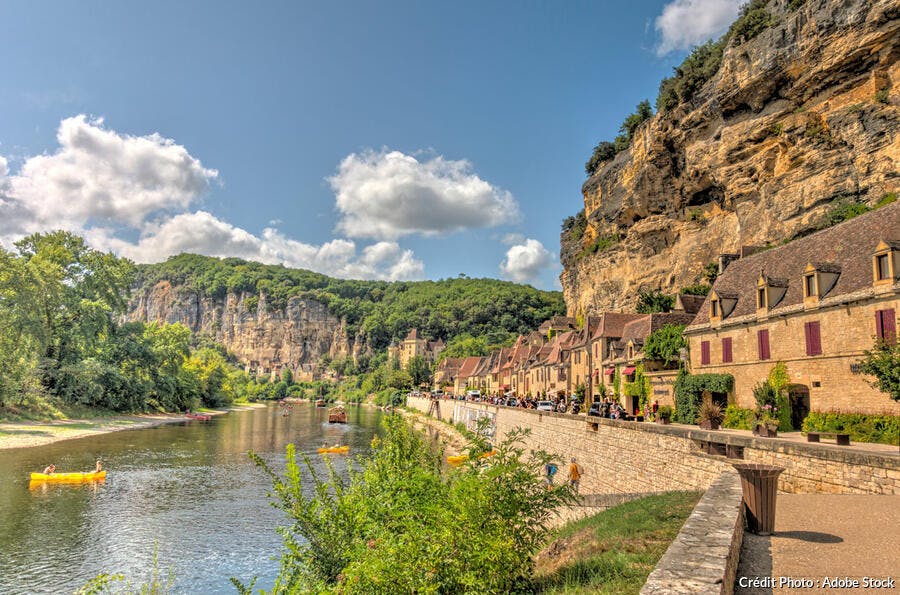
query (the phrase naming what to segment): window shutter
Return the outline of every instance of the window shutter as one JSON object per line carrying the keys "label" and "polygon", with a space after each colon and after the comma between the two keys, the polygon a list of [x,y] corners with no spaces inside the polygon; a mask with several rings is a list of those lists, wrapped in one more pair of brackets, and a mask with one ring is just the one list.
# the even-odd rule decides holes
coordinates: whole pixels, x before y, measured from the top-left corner
{"label": "window shutter", "polygon": [[709,341],[702,341],[701,344],[701,365],[708,365],[710,362],[710,345]]}
{"label": "window shutter", "polygon": [[822,353],[821,344],[820,323],[816,321],[817,322],[810,322],[806,323],[807,356],[818,355]]}
{"label": "window shutter", "polygon": [[896,341],[897,336],[896,329],[896,321],[894,309],[882,310],[882,317],[883,339],[888,343],[893,345]]}
{"label": "window shutter", "polygon": [[878,309],[875,313],[876,337],[881,340],[885,339],[884,334],[884,318],[883,320],[884,311]]}
{"label": "window shutter", "polygon": [[728,363],[732,361],[732,338],[722,338],[722,359],[723,363]]}
{"label": "window shutter", "polygon": [[811,356],[811,334],[810,323],[808,322],[804,324],[806,347],[806,354]]}
{"label": "window shutter", "polygon": [[769,334],[767,329],[758,331],[758,352],[760,360],[766,360],[770,359],[769,338]]}

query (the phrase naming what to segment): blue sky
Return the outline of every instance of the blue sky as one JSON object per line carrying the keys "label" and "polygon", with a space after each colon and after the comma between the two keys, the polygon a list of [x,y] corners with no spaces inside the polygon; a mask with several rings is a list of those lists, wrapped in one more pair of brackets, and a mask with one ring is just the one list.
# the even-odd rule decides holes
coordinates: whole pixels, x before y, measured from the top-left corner
{"label": "blue sky", "polygon": [[32,231],[62,227],[84,234],[92,244],[146,263],[182,251],[235,256],[314,269],[344,277],[385,278],[503,277],[547,288],[557,287],[560,220],[582,208],[583,165],[596,141],[613,138],[622,120],[642,98],[655,99],[658,84],[692,45],[719,34],[736,15],[735,0],[661,0],[642,2],[264,2],[29,2],[0,4],[0,55],[5,56],[0,94],[0,241],[5,245]]}

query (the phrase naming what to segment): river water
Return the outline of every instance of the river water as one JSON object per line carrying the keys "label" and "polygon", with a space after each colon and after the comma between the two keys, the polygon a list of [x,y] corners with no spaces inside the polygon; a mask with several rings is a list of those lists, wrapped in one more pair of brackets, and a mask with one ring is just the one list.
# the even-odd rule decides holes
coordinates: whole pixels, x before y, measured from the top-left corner
{"label": "river water", "polygon": [[[124,574],[135,584],[149,579],[155,554],[159,573],[164,577],[174,572],[176,593],[236,593],[228,578],[234,576],[245,582],[258,575],[257,587],[270,588],[277,573],[281,539],[274,529],[285,522],[284,514],[270,505],[265,493],[271,488],[266,476],[246,456],[253,449],[280,473],[283,469],[285,445],[292,441],[300,452],[310,453],[323,471],[322,457],[314,454],[318,446],[339,442],[351,446],[351,455],[365,454],[378,428],[381,412],[373,408],[348,407],[348,424],[327,424],[327,410],[297,403],[285,418],[275,406],[231,412],[206,422],[193,421],[65,441],[27,449],[0,450],[0,590],[1,594],[70,593],[101,572]],[[106,481],[98,484],[29,486],[29,474],[55,462],[59,471],[91,470],[97,457],[101,457],[108,472]],[[347,456],[334,455],[338,469],[346,469]]]}

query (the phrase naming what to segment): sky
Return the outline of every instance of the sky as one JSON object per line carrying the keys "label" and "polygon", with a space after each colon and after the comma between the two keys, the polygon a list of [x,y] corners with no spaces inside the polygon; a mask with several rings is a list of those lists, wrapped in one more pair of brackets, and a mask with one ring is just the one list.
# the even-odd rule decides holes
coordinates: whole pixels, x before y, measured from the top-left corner
{"label": "sky", "polygon": [[309,269],[344,278],[410,280],[466,276],[503,278],[547,289],[559,289],[559,233],[562,220],[583,208],[584,164],[598,140],[612,140],[625,116],[643,99],[655,100],[659,83],[693,46],[720,35],[737,14],[741,0],[530,1],[238,2],[219,1],[89,2],[37,1],[0,4],[0,54],[3,58],[0,92],[0,244],[9,250],[17,239],[34,232],[65,228],[84,236],[92,246],[142,262],[157,262],[182,252],[242,258]]}

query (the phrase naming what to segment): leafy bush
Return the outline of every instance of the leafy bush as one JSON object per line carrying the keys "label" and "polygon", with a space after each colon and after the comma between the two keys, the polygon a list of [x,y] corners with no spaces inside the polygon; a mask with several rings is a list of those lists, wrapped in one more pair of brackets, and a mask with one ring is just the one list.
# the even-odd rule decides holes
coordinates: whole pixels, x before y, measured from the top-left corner
{"label": "leafy bush", "polygon": [[740,408],[735,405],[728,405],[725,410],[721,427],[728,428],[746,430],[753,430],[756,425],[756,410]]}
{"label": "leafy bush", "polygon": [[874,95],[874,100],[879,103],[885,104],[889,104],[889,93],[888,89],[881,89],[876,91]]}
{"label": "leafy bush", "polygon": [[898,196],[896,192],[890,192],[892,193],[887,193],[881,197],[875,206],[876,209],[885,206],[894,202],[897,200]]}
{"label": "leafy bush", "polygon": [[667,324],[650,334],[647,339],[644,346],[644,354],[647,359],[663,361],[667,365],[679,361],[680,357],[680,350],[688,346],[683,336],[685,325],[675,325]]}
{"label": "leafy bush", "polygon": [[543,466],[552,458],[542,451],[524,454],[520,444],[527,431],[513,430],[496,448],[488,466],[480,456],[488,447],[477,435],[469,445],[469,461],[448,472],[442,468],[441,453],[398,416],[385,417],[383,438],[373,440],[372,454],[359,471],[349,468],[347,480],[330,465],[327,477],[321,478],[307,455],[298,465],[293,445],[288,445],[285,476],[279,476],[256,454],[249,455],[270,477],[274,490],[274,504],[286,513],[292,525],[279,529],[286,545],[273,592],[360,593],[389,592],[519,592],[529,588],[533,566],[533,555],[543,544],[554,509],[575,499],[568,485],[547,489],[542,477]]}
{"label": "leafy bush", "polygon": [[708,397],[702,398],[697,414],[697,421],[698,423],[706,421],[714,424],[721,424],[724,414],[721,406],[713,401],[712,398],[707,396]]}
{"label": "leafy bush", "polygon": [[675,70],[674,76],[662,80],[659,87],[659,92],[656,102],[657,111],[667,111],[672,109],[680,103],[690,101],[701,87],[716,74],[720,66],[727,41],[724,37],[718,41],[710,41],[695,48]]}
{"label": "leafy bush", "polygon": [[900,436],[900,417],[888,415],[873,415],[832,412],[820,412],[812,411],[804,420],[802,430],[806,432],[825,432],[848,433],[852,441],[889,444],[896,445]]}
{"label": "leafy bush", "polygon": [[730,393],[733,389],[733,376],[729,374],[700,374],[692,375],[681,369],[676,379],[674,386],[676,404],[675,413],[675,421],[687,424],[694,424],[697,418],[699,405],[704,391],[712,393]]}
{"label": "leafy bush", "polygon": [[585,164],[585,171],[588,176],[592,175],[598,169],[601,164],[614,158],[617,152],[614,143],[607,141],[601,141],[594,147],[593,152],[590,158]]}
{"label": "leafy bush", "polygon": [[775,18],[764,9],[770,0],[753,0],[749,3],[744,5],[737,20],[731,25],[726,35],[728,39],[736,43],[742,43],[750,40],[766,29],[772,26],[777,22]]}
{"label": "leafy bush", "polygon": [[820,227],[824,228],[833,226],[861,215],[871,210],[867,205],[853,198],[838,199],[832,203],[831,207]]}
{"label": "leafy bush", "polygon": [[645,290],[641,289],[638,294],[638,303],[636,307],[636,312],[644,314],[660,312],[669,312],[674,305],[675,297],[658,290]]}
{"label": "leafy bush", "polygon": [[870,382],[873,387],[889,395],[892,400],[896,401],[900,400],[900,343],[895,340],[893,344],[882,341],[877,342],[873,349],[865,352],[865,356],[860,363],[862,373],[874,376],[874,381]]}
{"label": "leafy bush", "polygon": [[668,405],[664,405],[658,408],[657,414],[658,418],[662,420],[670,421],[674,414],[674,408]]}
{"label": "leafy bush", "polygon": [[705,284],[695,284],[681,288],[680,293],[684,295],[689,295],[706,296],[711,289],[711,285]]}
{"label": "leafy bush", "polygon": [[605,251],[614,246],[620,241],[620,236],[615,233],[613,234],[608,234],[599,236],[589,245],[584,248],[584,254],[592,254]]}
{"label": "leafy bush", "polygon": [[627,116],[620,127],[619,134],[612,143],[608,141],[602,141],[595,146],[591,156],[585,165],[586,174],[590,176],[598,169],[601,164],[614,158],[616,154],[629,148],[636,132],[639,127],[653,116],[653,111],[649,101],[645,99],[638,104],[635,111]]}

